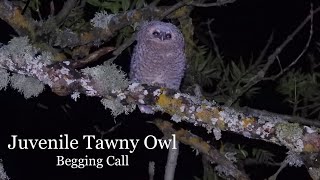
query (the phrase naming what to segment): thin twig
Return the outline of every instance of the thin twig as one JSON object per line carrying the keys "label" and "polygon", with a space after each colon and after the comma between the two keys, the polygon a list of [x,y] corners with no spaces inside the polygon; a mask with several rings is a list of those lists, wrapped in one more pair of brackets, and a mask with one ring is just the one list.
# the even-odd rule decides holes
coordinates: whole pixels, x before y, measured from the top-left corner
{"label": "thin twig", "polygon": [[37,2],[36,5],[36,11],[41,22],[42,21],[43,21],[41,13],[39,7],[39,2]]}
{"label": "thin twig", "polygon": [[149,180],[153,180],[154,179],[155,171],[155,162],[154,161],[150,161],[149,163],[148,172],[149,176]]}
{"label": "thin twig", "polygon": [[63,7],[55,17],[55,23],[58,25],[62,23],[67,17],[70,13],[73,8],[77,5],[77,0],[69,0],[64,3]]}
{"label": "thin twig", "polygon": [[[260,74],[265,74],[266,72],[269,68],[272,63],[273,65],[273,63],[276,58],[282,51],[302,29],[312,18],[314,14],[320,11],[320,7],[318,7],[313,13],[308,15],[302,23],[294,30],[280,46],[276,48],[276,49],[268,58],[268,60],[266,64],[262,70],[260,70]],[[311,26],[312,28],[312,25]]]}
{"label": "thin twig", "polygon": [[215,51],[217,56],[220,60],[221,61],[222,61],[222,57],[220,53],[219,48],[215,40],[213,33],[211,29],[211,25],[214,20],[215,19],[210,19],[212,20],[208,20],[207,24],[208,30],[209,35],[213,44],[214,51]]}
{"label": "thin twig", "polygon": [[83,8],[86,4],[86,0],[81,0],[80,7]]}
{"label": "thin twig", "polygon": [[122,44],[112,53],[115,56],[107,60],[109,64],[110,63],[112,62],[126,49],[134,42],[136,38],[136,34],[134,34]]}
{"label": "thin twig", "polygon": [[100,128],[99,126],[95,125],[94,127],[96,131],[97,132],[101,135],[101,139],[103,139],[104,135],[105,135],[114,131],[120,126],[122,125],[122,122],[119,123],[115,125],[109,129],[105,131],[101,129]]}
{"label": "thin twig", "polygon": [[[67,0],[64,4],[61,10],[59,11],[57,15],[52,18],[50,18],[43,24],[42,28],[47,34],[54,31],[56,29],[51,27],[59,27],[61,25],[71,12],[74,7],[76,6],[78,1],[76,0]],[[40,17],[40,14],[39,15]]]}
{"label": "thin twig", "polygon": [[[165,169],[165,173],[164,180],[174,180],[175,171],[177,163],[177,161],[179,153],[179,141],[176,141],[175,145],[174,142],[175,141],[171,141],[168,154],[167,161]],[[175,146],[175,150],[174,148]]]}
{"label": "thin twig", "polygon": [[21,13],[23,15],[26,11],[31,1],[32,0],[28,0],[25,5]]}
{"label": "thin twig", "polygon": [[54,16],[55,10],[54,1],[52,0],[50,2],[50,15],[53,16]]}
{"label": "thin twig", "polygon": [[309,11],[314,13],[308,15],[304,20],[287,38],[281,45],[277,47],[275,51],[267,58],[267,62],[261,70],[257,72],[257,74],[251,78],[249,82],[244,86],[228,100],[226,104],[229,106],[230,106],[241,96],[246,92],[253,86],[259,82],[263,80],[270,80],[267,78],[265,78],[265,75],[268,70],[270,67],[274,62],[276,58],[282,51],[292,40],[312,18],[314,14],[318,13],[320,11],[320,7],[318,7],[315,11]]}
{"label": "thin twig", "polygon": [[274,174],[267,179],[269,180],[276,180],[279,173],[288,165],[287,161],[283,161],[281,164],[281,165],[275,174]]}
{"label": "thin twig", "polygon": [[265,55],[267,52],[267,51],[269,48],[273,40],[274,34],[273,30],[271,34],[272,35],[270,35],[268,40],[267,43],[264,48],[261,52],[259,56],[255,62],[253,67],[256,68],[258,66],[265,56]]}
{"label": "thin twig", "polygon": [[293,66],[297,63],[302,56],[307,50],[310,44],[311,40],[313,36],[313,17],[314,13],[313,10],[313,6],[311,3],[310,16],[310,26],[309,37],[307,42],[304,48],[301,52],[292,63],[281,71],[281,72],[274,76],[273,76],[265,79],[270,80],[274,80],[281,76],[283,74],[287,71]]}
{"label": "thin twig", "polygon": [[[239,77],[237,81],[233,83],[233,86],[238,83],[242,78],[258,68],[259,63],[260,64],[264,57],[267,51],[273,40],[274,34],[273,32],[272,32],[265,46],[259,55],[257,59],[254,63],[253,65],[249,66],[245,73],[240,77]],[[212,96],[216,96],[220,94],[225,94],[223,93],[230,89],[228,88],[221,89],[220,87],[219,91],[214,92],[212,95]],[[221,86],[222,83],[224,83],[223,78],[219,83],[217,87]]]}
{"label": "thin twig", "polygon": [[154,0],[150,5],[150,7],[156,7],[161,0]]}
{"label": "thin twig", "polygon": [[279,56],[276,57],[281,73],[282,71],[283,73],[283,70],[280,59],[279,60]]}
{"label": "thin twig", "polygon": [[162,19],[170,14],[176,10],[186,5],[187,4],[183,1],[181,1],[172,6],[168,9],[162,13],[162,15],[158,18]]}
{"label": "thin twig", "polygon": [[71,62],[71,66],[75,68],[80,68],[84,67],[88,64],[98,60],[98,59],[104,55],[109,53],[110,52],[114,50],[114,47],[103,47],[105,48],[100,48],[100,49],[90,54],[86,57],[84,59],[78,60]]}
{"label": "thin twig", "polygon": [[229,3],[233,3],[237,0],[221,0],[223,1],[219,1],[212,3],[200,3],[192,1],[189,3],[187,4],[190,5],[198,7],[206,7],[221,6]]}

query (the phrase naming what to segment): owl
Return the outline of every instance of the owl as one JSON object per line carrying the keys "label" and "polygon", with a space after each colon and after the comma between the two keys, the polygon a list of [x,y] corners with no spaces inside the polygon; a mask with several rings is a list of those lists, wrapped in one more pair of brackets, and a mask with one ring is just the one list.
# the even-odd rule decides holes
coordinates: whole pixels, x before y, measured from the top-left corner
{"label": "owl", "polygon": [[184,41],[183,36],[179,29],[173,24],[159,21],[151,21],[142,25],[140,29],[137,33],[137,43],[134,49],[131,61],[130,70],[130,77],[131,81],[151,85],[156,85],[176,90],[178,90],[180,86],[184,73],[186,64],[186,59],[184,51]]}

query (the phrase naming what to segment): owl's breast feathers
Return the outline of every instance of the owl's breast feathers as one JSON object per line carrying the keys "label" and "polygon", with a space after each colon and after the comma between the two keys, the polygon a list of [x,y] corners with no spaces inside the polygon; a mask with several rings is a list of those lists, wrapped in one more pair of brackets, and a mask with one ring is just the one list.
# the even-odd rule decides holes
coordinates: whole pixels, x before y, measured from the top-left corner
{"label": "owl's breast feathers", "polygon": [[132,75],[133,81],[154,85],[157,85],[173,89],[179,89],[182,78],[184,74],[185,67],[186,61],[184,53],[180,50],[174,50],[176,51],[171,50],[170,52],[162,52],[162,50],[158,53],[149,50],[142,53],[137,57],[133,57],[135,62],[135,63],[131,69],[134,75]]}
{"label": "owl's breast feathers", "polygon": [[184,54],[184,49],[179,47],[175,45],[158,45],[152,44],[148,45],[142,44],[137,47],[137,48],[144,49],[146,50],[142,52],[143,61],[147,61],[150,62],[150,61],[158,63],[169,61],[170,61],[178,62],[182,60],[178,58],[182,57],[181,56],[181,54]]}
{"label": "owl's breast feathers", "polygon": [[184,44],[182,44],[182,45],[177,42],[166,42],[150,40],[148,40],[144,43],[141,43],[141,46],[148,45],[147,49],[151,51],[162,53],[169,52],[174,52],[178,50],[180,50],[179,51],[184,49]]}

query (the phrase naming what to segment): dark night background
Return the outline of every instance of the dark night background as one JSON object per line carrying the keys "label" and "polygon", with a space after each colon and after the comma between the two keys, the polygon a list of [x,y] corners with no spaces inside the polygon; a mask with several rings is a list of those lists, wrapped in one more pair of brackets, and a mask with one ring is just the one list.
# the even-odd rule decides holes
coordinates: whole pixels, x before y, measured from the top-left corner
{"label": "dark night background", "polygon": [[[151,133],[161,139],[162,133],[153,125],[144,121],[152,120],[152,116],[140,114],[138,110],[127,116],[122,114],[115,119],[104,108],[100,103],[100,99],[82,96],[76,103],[69,97],[60,97],[52,93],[48,89],[38,97],[27,100],[16,91],[9,88],[5,91],[0,91],[0,110],[1,114],[0,137],[0,156],[3,160],[4,166],[9,177],[14,180],[27,179],[148,179],[148,161],[156,161],[156,172],[155,179],[163,179],[164,169],[167,156],[167,150],[148,150],[144,148],[141,141]],[[268,37],[273,30],[275,36],[272,48],[276,47],[280,43],[298,26],[309,13],[310,7],[309,1],[299,0],[239,0],[234,3],[226,6],[210,8],[196,8],[193,13],[193,19],[205,19],[214,18],[212,29],[217,36],[217,42],[225,57],[236,59],[240,57],[248,58],[252,55],[256,57],[267,42]],[[116,130],[104,136],[104,138],[134,138],[141,139],[137,149],[132,155],[128,151],[112,150],[90,151],[80,147],[78,150],[8,150],[7,145],[10,141],[10,135],[16,134],[22,138],[58,138],[60,134],[69,134],[69,138],[78,139],[80,143],[84,134],[94,134],[99,138],[99,134],[95,129],[96,125],[103,130],[107,130],[115,126],[114,121],[123,123]],[[56,156],[61,155],[71,158],[83,157],[87,155],[91,157],[106,157],[110,155],[120,155],[129,154],[129,167],[105,167],[101,169],[93,167],[87,167],[83,169],[72,169],[68,167],[56,167]],[[260,94],[252,99],[247,101],[245,105],[255,108],[281,113],[288,113],[288,108],[282,103],[282,99],[276,95],[274,90],[275,84],[269,82],[265,82]],[[201,156],[196,156],[193,150],[186,145],[181,145],[176,175],[176,179],[194,179],[193,176],[202,177]],[[277,155],[279,163],[283,159],[286,152],[285,148],[259,141],[250,140],[231,134],[223,133],[223,140],[229,141],[251,147],[257,146],[269,150]],[[281,60],[289,62],[300,53],[307,38],[308,26],[289,44],[281,55]],[[259,166],[247,167],[247,172],[252,175],[250,179],[265,179],[276,172],[277,167]],[[299,168],[290,167],[281,172],[277,179],[310,179],[305,167]],[[4,22],[0,21],[0,42],[5,43],[10,40],[12,31]],[[123,56],[115,62],[123,66],[125,70],[128,69],[129,60],[127,56]],[[213,140],[213,135],[202,134],[206,140]],[[202,30],[201,27],[195,27],[199,34]],[[201,131],[201,129],[195,129],[195,132]],[[302,60],[299,65],[304,65]],[[315,26],[315,32],[319,27]]]}

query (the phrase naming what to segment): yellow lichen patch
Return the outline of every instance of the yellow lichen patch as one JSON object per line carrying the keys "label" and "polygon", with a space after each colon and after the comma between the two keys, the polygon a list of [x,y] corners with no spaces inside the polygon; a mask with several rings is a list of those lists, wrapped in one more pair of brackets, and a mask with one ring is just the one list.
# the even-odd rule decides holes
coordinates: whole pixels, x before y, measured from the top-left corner
{"label": "yellow lichen patch", "polygon": [[311,144],[305,144],[303,150],[305,152],[317,152],[320,150],[318,149]]}
{"label": "yellow lichen patch", "polygon": [[90,48],[90,46],[77,46],[79,47],[75,47],[72,51],[72,56],[78,56],[85,57],[89,54]]}
{"label": "yellow lichen patch", "polygon": [[12,20],[16,25],[18,25],[23,28],[28,28],[29,26],[25,18],[21,13],[21,11],[16,8],[17,9],[14,9]]}
{"label": "yellow lichen patch", "polygon": [[87,42],[92,41],[94,38],[93,34],[88,32],[84,32],[83,34],[82,32],[80,39],[82,40],[80,41]]}
{"label": "yellow lichen patch", "polygon": [[190,10],[187,6],[183,6],[185,7],[182,7],[178,9],[175,11],[174,10],[174,15],[176,18],[181,17],[185,17],[190,11]]}
{"label": "yellow lichen patch", "polygon": [[224,130],[226,128],[225,123],[224,121],[219,119],[216,123],[216,125],[219,129]]}
{"label": "yellow lichen patch", "polygon": [[224,120],[219,113],[220,113],[220,112],[219,108],[215,108],[211,110],[212,114],[211,119],[210,117],[211,123],[212,125],[222,130],[226,129],[225,128],[225,124]]}
{"label": "yellow lichen patch", "polygon": [[205,122],[208,123],[210,123],[212,118],[213,118],[215,114],[213,113],[215,112],[211,111],[205,109],[199,112],[196,112],[195,114],[196,118],[200,119]]}
{"label": "yellow lichen patch", "polygon": [[256,121],[253,117],[247,118],[249,117],[246,118],[242,120],[244,128],[246,128],[250,125],[254,123]]}
{"label": "yellow lichen patch", "polygon": [[[28,22],[25,17],[21,14],[21,10],[20,10],[17,8],[15,8],[13,12],[13,16],[11,16],[10,21],[17,26],[16,28],[26,29],[29,33],[30,32],[32,33],[29,35],[33,36],[32,31],[33,33],[32,27]],[[33,37],[28,37],[31,38]]]}
{"label": "yellow lichen patch", "polygon": [[137,21],[141,19],[143,15],[141,12],[137,11],[133,12],[135,13],[127,13],[131,15],[134,21]]}
{"label": "yellow lichen patch", "polygon": [[190,136],[188,131],[181,129],[175,133],[178,140],[185,144],[192,145],[190,146],[194,147],[202,152],[207,153],[208,153],[210,149],[210,145],[198,137],[196,136]]}
{"label": "yellow lichen patch", "polygon": [[54,55],[54,61],[56,62],[60,62],[65,60],[68,58],[64,55],[66,54],[60,53],[58,53]]}
{"label": "yellow lichen patch", "polygon": [[182,101],[180,99],[176,99],[166,96],[168,95],[162,94],[161,94],[158,99],[156,103],[158,105],[168,113],[172,115],[173,114],[180,114],[180,110],[179,110],[182,105]]}

